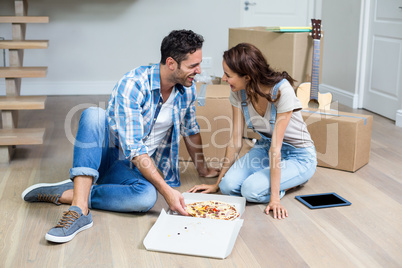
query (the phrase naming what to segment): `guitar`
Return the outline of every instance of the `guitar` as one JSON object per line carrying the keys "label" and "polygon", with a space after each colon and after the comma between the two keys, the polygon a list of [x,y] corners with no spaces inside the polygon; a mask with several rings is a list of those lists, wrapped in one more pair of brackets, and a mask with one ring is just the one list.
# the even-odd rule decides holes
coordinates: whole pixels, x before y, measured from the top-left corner
{"label": "guitar", "polygon": [[320,49],[321,27],[321,20],[316,19],[312,19],[313,52],[312,66],[311,83],[308,82],[300,84],[296,92],[297,96],[301,102],[304,109],[307,108],[329,110],[332,99],[332,93],[327,93],[323,94],[319,93],[319,78],[320,56]]}

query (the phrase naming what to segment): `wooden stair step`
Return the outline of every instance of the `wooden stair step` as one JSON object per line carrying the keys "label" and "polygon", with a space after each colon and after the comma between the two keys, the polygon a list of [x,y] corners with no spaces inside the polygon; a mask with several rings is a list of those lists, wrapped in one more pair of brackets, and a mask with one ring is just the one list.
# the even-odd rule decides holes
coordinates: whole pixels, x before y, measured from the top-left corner
{"label": "wooden stair step", "polygon": [[46,96],[2,96],[4,97],[0,97],[0,110],[42,110],[45,108]]}
{"label": "wooden stair step", "polygon": [[0,146],[19,145],[30,145],[43,144],[44,135],[45,131],[45,128],[16,128],[12,129],[0,129]]}
{"label": "wooden stair step", "polygon": [[0,67],[0,78],[25,78],[42,77],[46,77],[47,71],[47,67]]}
{"label": "wooden stair step", "polygon": [[0,16],[0,23],[49,23],[49,17],[45,16]]}
{"label": "wooden stair step", "polygon": [[48,40],[0,40],[0,49],[47,49],[48,47]]}

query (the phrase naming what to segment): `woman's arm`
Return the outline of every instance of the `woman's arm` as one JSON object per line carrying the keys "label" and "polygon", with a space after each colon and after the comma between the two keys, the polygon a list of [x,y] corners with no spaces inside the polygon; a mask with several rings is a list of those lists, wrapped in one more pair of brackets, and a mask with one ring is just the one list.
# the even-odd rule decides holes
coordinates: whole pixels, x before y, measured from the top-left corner
{"label": "woman's arm", "polygon": [[244,127],[244,121],[241,109],[236,107],[232,106],[233,124],[232,131],[232,135],[229,143],[226,148],[225,156],[221,171],[217,180],[215,184],[211,185],[204,184],[200,185],[196,185],[187,192],[196,192],[200,191],[203,193],[211,193],[219,191],[219,184],[221,180],[225,174],[236,160],[240,151],[242,147],[242,138]]}
{"label": "woman's arm", "polygon": [[274,210],[273,211],[274,218],[282,219],[288,216],[288,212],[280,203],[280,191],[281,169],[281,150],[285,131],[289,123],[293,111],[282,113],[278,113],[277,116],[274,129],[272,136],[271,146],[269,152],[270,164],[270,168],[271,196],[270,201],[265,211],[268,215],[270,210]]}

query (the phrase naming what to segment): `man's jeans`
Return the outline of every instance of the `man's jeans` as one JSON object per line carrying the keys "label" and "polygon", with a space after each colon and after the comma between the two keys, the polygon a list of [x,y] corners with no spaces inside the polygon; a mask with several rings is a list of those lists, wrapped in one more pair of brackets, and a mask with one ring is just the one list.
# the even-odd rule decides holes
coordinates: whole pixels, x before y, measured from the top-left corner
{"label": "man's jeans", "polygon": [[[270,174],[269,157],[268,153],[271,145],[271,138],[262,137],[248,153],[233,164],[222,179],[219,185],[220,189],[223,194],[241,196],[245,197],[248,202],[267,203],[270,201]],[[306,183],[315,173],[317,164],[316,153],[314,146],[305,148],[296,148],[289,144],[283,143],[281,151],[281,175],[280,190],[284,190]]]}
{"label": "man's jeans", "polygon": [[105,111],[100,108],[91,107],[87,109],[82,113],[74,147],[74,152],[73,167],[70,171],[70,178],[73,179],[77,176],[83,175],[92,176],[94,185],[92,185],[89,200],[89,208],[99,209],[120,212],[143,212],[147,211],[153,207],[157,199],[157,192],[154,186],[147,180],[143,176],[135,166],[130,164],[130,160],[119,160],[119,149],[113,145],[109,145],[109,135],[108,124]]}

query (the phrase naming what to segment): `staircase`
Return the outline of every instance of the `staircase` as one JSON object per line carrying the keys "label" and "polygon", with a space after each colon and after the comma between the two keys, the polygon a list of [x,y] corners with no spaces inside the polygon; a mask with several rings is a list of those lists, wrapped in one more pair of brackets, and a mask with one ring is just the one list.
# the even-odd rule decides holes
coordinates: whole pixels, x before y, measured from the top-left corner
{"label": "staircase", "polygon": [[27,67],[23,66],[24,49],[46,49],[48,46],[48,40],[25,40],[26,25],[29,23],[48,23],[50,18],[41,16],[27,16],[27,11],[28,5],[27,0],[14,0],[15,6],[15,16],[0,16],[0,23],[6,23],[11,24],[12,30],[12,40],[0,40],[0,49],[7,49],[9,52],[9,67],[0,67],[0,78],[5,78],[6,83],[6,96],[0,97],[0,109],[2,121],[2,125],[0,129],[0,163],[9,163],[17,145],[34,145],[43,143],[45,128],[18,128],[18,111],[23,110],[30,110],[45,109],[46,96],[20,96],[22,78],[46,77],[47,71],[47,67]]}

